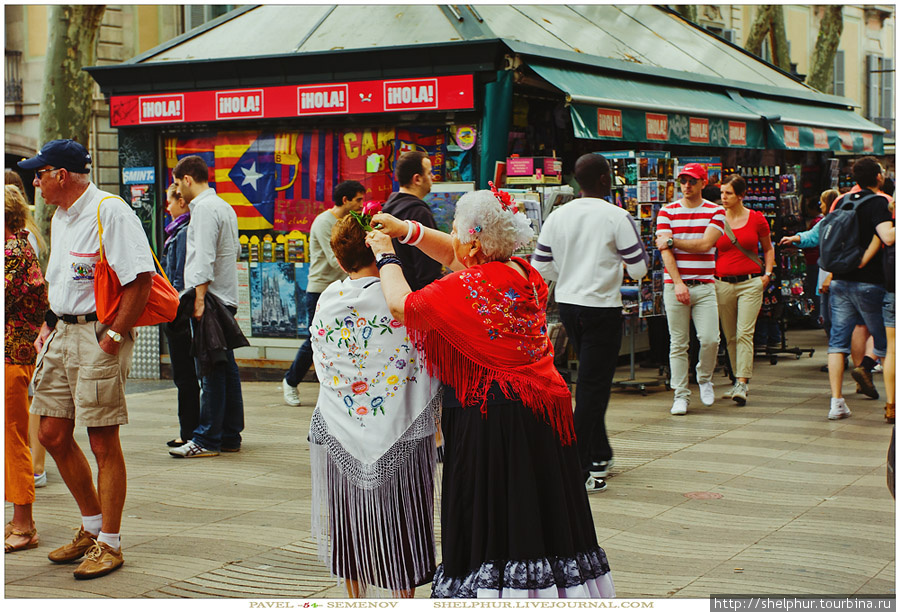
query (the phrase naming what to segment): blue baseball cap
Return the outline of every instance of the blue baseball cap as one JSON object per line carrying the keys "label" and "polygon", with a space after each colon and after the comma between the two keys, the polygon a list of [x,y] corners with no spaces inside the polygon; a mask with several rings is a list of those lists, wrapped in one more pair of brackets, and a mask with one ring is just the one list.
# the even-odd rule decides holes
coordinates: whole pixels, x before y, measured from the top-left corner
{"label": "blue baseball cap", "polygon": [[90,172],[92,160],[91,156],[84,146],[72,139],[61,139],[51,141],[45,144],[37,155],[31,158],[22,160],[17,164],[21,169],[34,170],[43,166],[48,165],[58,168],[64,168],[71,172],[85,174]]}

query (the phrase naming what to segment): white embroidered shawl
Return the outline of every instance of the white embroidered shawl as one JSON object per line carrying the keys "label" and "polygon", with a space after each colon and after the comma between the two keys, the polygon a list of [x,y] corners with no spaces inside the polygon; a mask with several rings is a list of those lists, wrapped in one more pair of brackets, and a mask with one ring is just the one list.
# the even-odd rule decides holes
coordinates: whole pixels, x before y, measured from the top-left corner
{"label": "white embroidered shawl", "polygon": [[[321,294],[310,328],[314,364],[321,387],[310,427],[312,482],[312,531],[318,542],[320,559],[330,559],[329,548],[342,539],[352,541],[353,555],[337,560],[344,570],[358,577],[360,583],[395,589],[409,589],[433,571],[433,534],[430,529],[416,535],[421,544],[412,561],[403,561],[397,547],[411,525],[432,525],[433,508],[433,476],[436,460],[434,439],[441,398],[439,381],[428,375],[422,357],[407,337],[407,329],[390,314],[377,277],[335,281]],[[339,525],[339,533],[329,533]],[[420,551],[430,547],[431,554]]]}

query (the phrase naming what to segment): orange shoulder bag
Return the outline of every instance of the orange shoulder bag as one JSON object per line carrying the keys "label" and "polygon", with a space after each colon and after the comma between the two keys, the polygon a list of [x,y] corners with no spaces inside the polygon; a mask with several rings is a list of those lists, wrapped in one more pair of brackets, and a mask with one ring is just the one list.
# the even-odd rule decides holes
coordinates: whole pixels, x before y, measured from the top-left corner
{"label": "orange shoulder bag", "polygon": [[[98,320],[107,325],[112,324],[120,306],[123,289],[116,274],[106,261],[102,243],[103,228],[100,218],[100,208],[98,204],[98,224],[100,244],[100,261],[95,265],[94,278],[94,291]],[[160,273],[152,275],[152,286],[146,306],[133,327],[154,325],[165,322],[170,322],[175,319],[179,303],[179,295],[169,281],[151,248],[152,254]],[[114,199],[116,196],[107,196],[101,200],[100,205],[107,199]]]}

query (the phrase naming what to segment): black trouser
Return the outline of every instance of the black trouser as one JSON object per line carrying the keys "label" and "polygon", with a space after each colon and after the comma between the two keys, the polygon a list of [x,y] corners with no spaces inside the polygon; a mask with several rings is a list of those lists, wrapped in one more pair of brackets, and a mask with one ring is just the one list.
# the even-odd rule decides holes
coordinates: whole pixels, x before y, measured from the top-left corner
{"label": "black trouser", "polygon": [[194,431],[199,424],[200,402],[200,384],[196,374],[195,361],[191,354],[192,337],[190,327],[185,325],[173,330],[169,325],[162,325],[167,337],[174,383],[178,390],[178,414],[180,429],[180,440],[190,441]]}
{"label": "black trouser", "polygon": [[579,363],[576,390],[576,406],[574,414],[574,423],[580,464],[586,479],[591,462],[608,461],[613,455],[606,431],[605,418],[622,338],[622,320],[621,307],[590,307],[560,303],[559,308],[560,319],[576,352]]}
{"label": "black trouser", "polygon": [[[284,378],[288,385],[295,388],[301,381],[313,363],[313,352],[310,338],[307,338],[298,350],[290,368]],[[311,325],[315,312],[320,293],[307,293],[305,300],[305,307],[307,315],[307,325]]]}

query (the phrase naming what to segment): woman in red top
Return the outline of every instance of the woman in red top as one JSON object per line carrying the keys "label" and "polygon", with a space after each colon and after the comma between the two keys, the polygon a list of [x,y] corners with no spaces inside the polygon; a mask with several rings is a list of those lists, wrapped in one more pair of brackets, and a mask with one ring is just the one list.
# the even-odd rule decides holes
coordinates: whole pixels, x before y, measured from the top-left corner
{"label": "woman in red top", "polygon": [[726,227],[730,227],[738,244],[747,252],[756,255],[761,245],[764,256],[764,273],[758,256],[755,261],[733,243],[727,232],[721,236],[716,244],[716,290],[720,323],[726,338],[729,356],[736,380],[732,390],[725,395],[743,407],[746,402],[749,380],[752,375],[754,350],[753,339],[757,317],[762,304],[763,294],[770,280],[774,264],[774,249],[767,220],[760,212],[748,209],[742,205],[747,183],[740,175],[732,174],[724,179],[721,188],[722,204],[726,212]]}

